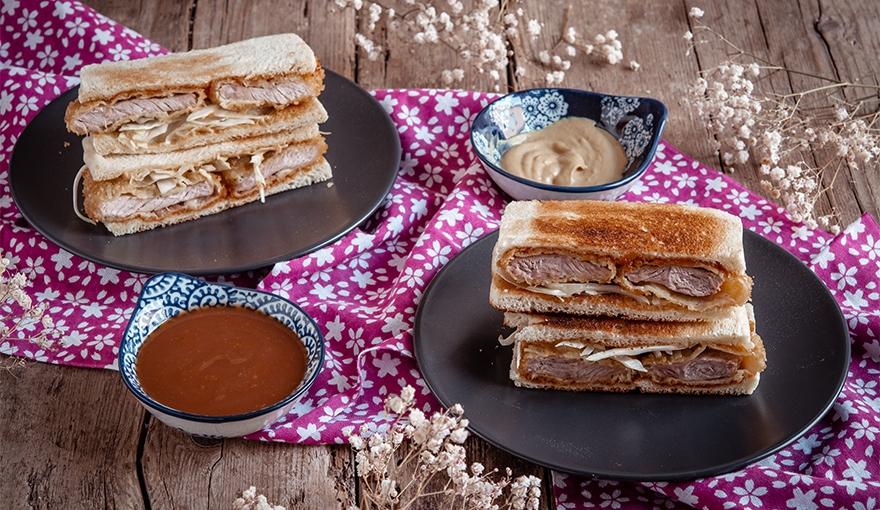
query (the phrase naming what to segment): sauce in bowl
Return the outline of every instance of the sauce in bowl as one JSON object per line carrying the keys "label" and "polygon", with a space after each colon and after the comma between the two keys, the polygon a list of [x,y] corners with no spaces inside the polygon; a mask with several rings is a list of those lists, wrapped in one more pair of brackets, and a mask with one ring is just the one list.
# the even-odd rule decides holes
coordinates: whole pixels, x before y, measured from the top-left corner
{"label": "sauce in bowl", "polygon": [[187,413],[210,416],[224,416],[242,414],[263,409],[279,402],[294,392],[304,378],[307,361],[306,349],[296,333],[276,319],[256,310],[230,306],[202,308],[183,313],[168,320],[149,335],[137,355],[136,372],[144,392],[163,405]]}
{"label": "sauce in bowl", "polygon": [[507,140],[510,146],[502,155],[499,165],[507,172],[540,183],[571,187],[595,186],[620,180],[627,163],[627,157],[620,142],[608,132],[596,126],[594,121],[586,118],[568,117],[555,122],[542,129],[516,135]]}

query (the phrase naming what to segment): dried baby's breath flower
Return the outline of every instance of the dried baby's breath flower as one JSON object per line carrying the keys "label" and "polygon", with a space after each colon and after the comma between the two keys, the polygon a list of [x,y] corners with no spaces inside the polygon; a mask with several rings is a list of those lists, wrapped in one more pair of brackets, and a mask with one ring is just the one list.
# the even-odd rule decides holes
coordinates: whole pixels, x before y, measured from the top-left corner
{"label": "dried baby's breath flower", "polygon": [[233,503],[233,510],[287,510],[282,506],[273,506],[269,504],[266,497],[262,494],[258,495],[256,493],[256,489],[253,485],[243,492],[241,497],[236,499]]}
{"label": "dried baby's breath flower", "polygon": [[[427,417],[423,411],[415,407],[415,390],[410,386],[405,386],[399,395],[390,395],[385,402],[386,417],[389,421],[387,431],[372,433],[369,427],[363,426],[358,434],[348,434],[349,443],[355,452],[356,468],[361,484],[362,508],[405,509],[422,497],[446,498],[442,507],[459,508],[537,509],[541,498],[540,479],[532,476],[522,476],[513,480],[511,470],[505,469],[505,475],[495,480],[498,470],[487,470],[482,464],[474,463],[468,466],[466,449],[461,445],[466,441],[468,421],[463,418],[464,411],[460,405],[454,405],[445,412],[439,412]],[[399,450],[407,439],[410,445],[406,452]]]}
{"label": "dried baby's breath flower", "polygon": [[46,306],[42,304],[35,304],[26,290],[30,283],[25,273],[21,272],[15,272],[10,258],[2,257],[0,261],[0,308],[0,344],[13,339],[26,340],[45,350],[50,350],[54,348],[55,341],[60,337],[60,332],[55,328],[53,319],[46,313]]}
{"label": "dried baby's breath flower", "polygon": [[[815,218],[814,207],[819,196],[827,190],[824,180],[833,180],[845,165],[858,169],[873,165],[880,154],[880,130],[876,127],[880,118],[875,85],[810,75],[767,63],[746,60],[759,60],[738,48],[720,34],[702,24],[693,28],[696,33],[708,35],[701,42],[721,42],[733,50],[733,57],[728,61],[702,74],[691,87],[691,104],[707,125],[724,167],[730,170],[754,160],[764,178],[760,183],[762,190],[783,207],[794,221],[802,222],[810,228],[825,227],[834,232],[838,228],[828,216]],[[811,89],[784,94],[763,93],[760,87],[772,74],[779,72],[804,75],[822,81],[824,85]],[[696,19],[704,14],[697,8],[691,10],[691,16]],[[847,97],[864,98],[852,101]]]}
{"label": "dried baby's breath flower", "polygon": [[[595,62],[614,65],[624,61],[623,47],[615,29],[595,36],[595,44],[582,39],[577,28],[569,24],[571,8],[566,9],[565,22],[559,39],[551,48],[524,55],[516,52],[529,52],[529,46],[521,42],[523,36],[535,41],[545,29],[541,20],[528,17],[522,7],[517,6],[519,0],[476,0],[467,8],[460,0],[448,0],[444,3],[427,0],[400,0],[408,7],[399,10],[384,4],[395,1],[367,2],[360,0],[334,0],[335,5],[343,9],[354,9],[361,18],[360,31],[356,35],[356,44],[369,60],[379,60],[385,52],[374,35],[383,21],[391,31],[407,34],[416,46],[440,44],[453,50],[465,66],[473,67],[480,75],[487,76],[495,82],[494,89],[499,91],[502,80],[507,76],[507,67],[512,59],[518,62],[532,62],[541,67],[548,83],[559,84],[572,64],[570,59],[581,53],[590,56]],[[465,76],[445,69],[440,77],[444,86],[453,86]],[[519,79],[528,75],[528,67],[518,64],[512,75],[513,83],[507,86],[517,90]],[[629,69],[637,69],[630,64]]]}

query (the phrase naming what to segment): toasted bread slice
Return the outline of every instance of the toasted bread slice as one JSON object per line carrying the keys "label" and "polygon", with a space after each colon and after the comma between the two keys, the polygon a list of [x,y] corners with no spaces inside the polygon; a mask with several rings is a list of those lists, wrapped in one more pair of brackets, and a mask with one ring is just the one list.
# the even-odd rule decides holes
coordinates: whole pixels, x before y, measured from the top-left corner
{"label": "toasted bread slice", "polygon": [[521,312],[548,312],[582,314],[604,314],[640,319],[669,320],[696,320],[717,317],[719,312],[745,304],[750,297],[752,281],[746,273],[742,239],[742,224],[739,218],[719,210],[672,204],[589,201],[525,201],[511,203],[504,212],[492,260],[493,283],[489,302],[498,309]]}

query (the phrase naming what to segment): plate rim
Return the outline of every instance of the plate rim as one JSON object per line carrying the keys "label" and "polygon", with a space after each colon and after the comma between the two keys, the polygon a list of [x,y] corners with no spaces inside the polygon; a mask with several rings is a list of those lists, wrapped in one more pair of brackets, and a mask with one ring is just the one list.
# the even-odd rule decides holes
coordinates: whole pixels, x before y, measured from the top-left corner
{"label": "plate rim", "polygon": [[[800,264],[812,278],[816,280],[824,291],[822,297],[834,303],[836,311],[833,319],[845,334],[839,340],[843,349],[844,362],[839,372],[830,397],[820,406],[820,410],[798,429],[787,434],[783,439],[757,452],[748,453],[726,463],[698,469],[682,470],[672,473],[627,474],[606,472],[586,469],[576,469],[517,451],[515,446],[507,445],[487,435],[488,431],[480,427],[474,428],[474,419],[469,419],[469,431],[499,449],[540,466],[565,473],[597,479],[639,482],[660,482],[687,481],[729,473],[759,461],[789,446],[819,422],[831,409],[844,387],[852,360],[850,334],[843,312],[825,283],[801,261],[784,248],[756,232],[744,227],[743,232],[764,249],[775,250],[793,263]],[[463,249],[434,276],[424,292],[415,316],[413,330],[413,349],[417,364],[428,388],[441,405],[447,407],[457,402],[446,402],[438,393],[434,380],[426,376],[423,366],[424,351],[419,347],[419,326],[424,319],[424,305],[435,284],[459,256],[482,243],[489,243],[498,237],[498,229],[486,234]],[[490,306],[486,295],[486,306]]]}

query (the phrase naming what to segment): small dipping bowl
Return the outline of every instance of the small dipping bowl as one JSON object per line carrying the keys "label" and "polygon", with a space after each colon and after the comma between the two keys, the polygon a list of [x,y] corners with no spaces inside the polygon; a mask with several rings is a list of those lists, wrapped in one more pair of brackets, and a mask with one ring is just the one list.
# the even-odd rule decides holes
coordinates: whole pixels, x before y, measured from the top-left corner
{"label": "small dipping bowl", "polygon": [[[286,415],[313,384],[322,368],[325,354],[323,337],[314,320],[298,306],[286,299],[266,292],[208,282],[182,274],[172,273],[161,273],[150,278],[144,286],[124,334],[119,351],[119,370],[126,387],[149,412],[167,425],[193,435],[214,438],[239,437],[259,431]],[[306,349],[306,365],[305,376],[295,391],[273,405],[247,413],[229,416],[208,416],[182,412],[159,403],[145,393],[138,379],[136,364],[139,351],[149,335],[169,319],[182,313],[202,308],[223,306],[247,308],[260,311],[278,320],[298,335]]]}
{"label": "small dipping bowl", "polygon": [[[473,121],[470,134],[473,148],[493,181],[512,198],[518,200],[555,200],[582,199],[611,201],[620,197],[643,176],[655,153],[668,115],[666,106],[658,100],[639,97],[615,96],[581,90],[557,88],[539,88],[512,93],[499,98],[484,108]],[[570,187],[536,182],[508,172],[499,166],[502,155],[509,146],[507,140],[516,135],[541,129],[566,117],[581,117],[593,120],[597,126],[609,132],[621,143],[628,160],[621,179],[602,185],[582,187]]]}

